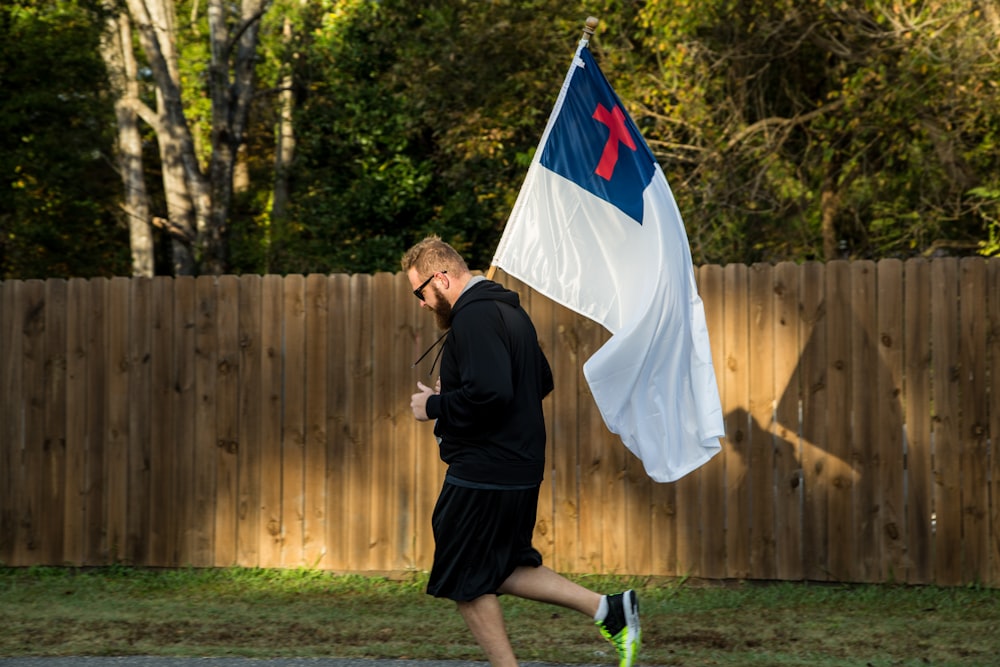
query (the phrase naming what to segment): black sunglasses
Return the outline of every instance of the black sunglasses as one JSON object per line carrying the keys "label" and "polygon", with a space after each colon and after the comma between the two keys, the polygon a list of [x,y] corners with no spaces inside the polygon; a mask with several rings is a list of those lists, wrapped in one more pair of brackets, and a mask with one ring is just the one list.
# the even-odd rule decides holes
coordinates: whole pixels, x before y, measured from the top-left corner
{"label": "black sunglasses", "polygon": [[438,273],[446,275],[447,271],[440,271],[434,273],[429,277],[418,287],[412,292],[419,300],[424,301],[423,291],[430,282]]}

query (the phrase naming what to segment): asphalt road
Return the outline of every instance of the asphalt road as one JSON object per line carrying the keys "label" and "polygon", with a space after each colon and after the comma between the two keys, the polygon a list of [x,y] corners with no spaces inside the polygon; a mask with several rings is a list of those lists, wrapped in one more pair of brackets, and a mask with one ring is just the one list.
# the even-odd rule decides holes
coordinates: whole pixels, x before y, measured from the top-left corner
{"label": "asphalt road", "polygon": [[[129,656],[125,657],[42,657],[0,658],[0,667],[488,667],[488,662],[464,661],[390,660],[321,658],[313,659],[283,658],[270,659],[225,658],[189,658]],[[526,662],[521,667],[560,667],[552,663],[534,663]]]}

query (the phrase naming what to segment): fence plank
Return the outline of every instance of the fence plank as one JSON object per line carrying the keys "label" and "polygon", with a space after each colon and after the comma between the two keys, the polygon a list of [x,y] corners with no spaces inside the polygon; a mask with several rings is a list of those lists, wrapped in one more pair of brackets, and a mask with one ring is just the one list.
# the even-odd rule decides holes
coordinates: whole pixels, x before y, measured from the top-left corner
{"label": "fence plank", "polygon": [[676,484],[652,484],[650,496],[650,521],[652,529],[650,574],[661,576],[672,576],[678,573],[677,560],[677,509]]}
{"label": "fence plank", "polygon": [[[714,579],[724,578],[726,573],[726,532],[725,457],[719,452],[702,469],[702,500],[700,518],[702,529],[702,542],[700,572],[703,577]],[[704,265],[699,270],[699,290],[704,306],[707,327],[711,343],[713,365],[715,370],[720,397],[724,394],[722,383],[726,376],[721,372],[725,367],[722,342],[724,334],[725,312],[724,273],[722,268],[716,265]]]}
{"label": "fence plank", "polygon": [[751,521],[750,486],[748,478],[750,427],[749,393],[750,379],[748,364],[749,354],[749,336],[748,277],[746,265],[730,264],[724,268],[725,287],[727,296],[725,303],[725,329],[722,343],[725,355],[723,408],[725,415],[726,437],[721,455],[725,456],[727,519],[726,547],[727,555],[727,577],[732,578],[746,578],[750,576],[750,531]]}
{"label": "fence plank", "polygon": [[[676,570],[692,576],[703,577],[702,565],[704,560],[704,535],[708,527],[704,525],[702,514],[704,506],[704,498],[707,491],[705,487],[705,468],[701,467],[689,473],[674,483],[675,499],[675,512],[672,524],[676,534],[676,542],[677,557]],[[696,289],[698,289],[696,272]]]}
{"label": "fence plank", "polygon": [[303,561],[306,567],[326,567],[325,560],[326,509],[327,429],[328,344],[327,325],[328,320],[327,277],[319,274],[312,274],[306,277],[305,292],[306,361],[305,370],[305,459],[303,537]]}
{"label": "fence plank", "polygon": [[903,344],[904,290],[902,261],[887,258],[877,264],[877,330],[878,368],[876,380],[875,409],[877,451],[880,463],[878,485],[881,492],[880,520],[877,526],[882,542],[880,569],[882,580],[903,581],[906,569],[905,558],[906,534],[905,482],[906,462],[903,437],[903,419],[901,399],[903,388]]}
{"label": "fence plank", "polygon": [[[579,386],[583,381],[581,373],[581,339],[578,319],[565,307],[553,305],[552,318],[554,353],[550,360],[555,383],[551,407],[554,471],[553,489],[554,499],[554,559],[555,569],[564,572],[581,572],[580,497],[581,477],[591,474],[592,460],[585,463],[586,470],[578,470],[577,464],[580,460],[580,435],[576,417],[579,405],[584,399],[593,401],[588,391]],[[612,456],[608,455],[607,461],[601,460],[600,465],[611,465]],[[609,487],[602,490],[601,497],[611,492]],[[603,539],[611,539],[601,535],[602,541],[599,551],[604,551]],[[600,481],[607,484],[607,476],[601,476]]]}
{"label": "fence plank", "polygon": [[879,370],[877,339],[876,267],[872,261],[851,262],[851,305],[854,321],[851,344],[850,411],[852,418],[849,463],[854,468],[853,505],[853,520],[855,541],[854,574],[859,581],[878,581],[880,577],[881,532],[877,528],[881,522],[880,462],[875,418],[877,381]]}
{"label": "fence plank", "polygon": [[931,302],[935,317],[931,327],[933,359],[932,363],[933,427],[934,512],[936,519],[934,535],[934,570],[936,583],[950,585],[961,583],[961,547],[961,528],[962,520],[960,464],[960,408],[958,306],[959,293],[957,287],[958,266],[955,258],[942,258],[932,262]]}
{"label": "fence plank", "polygon": [[405,273],[399,272],[390,285],[394,302],[395,333],[392,346],[392,378],[390,382],[394,399],[392,407],[392,455],[397,464],[392,493],[398,503],[398,513],[392,536],[393,544],[397,546],[394,554],[393,569],[409,571],[417,569],[416,543],[421,531],[429,530],[429,517],[425,523],[418,514],[417,483],[417,424],[410,407],[410,398],[416,387],[415,380],[416,374],[412,365],[422,351],[416,350],[414,324],[420,315],[418,302],[412,295],[410,285]]}
{"label": "fence plank", "polygon": [[137,301],[135,305],[143,310],[133,320],[133,325],[145,327],[145,343],[142,353],[151,356],[152,362],[146,366],[146,384],[141,390],[152,407],[146,416],[143,433],[148,432],[148,445],[137,443],[143,450],[137,455],[132,481],[148,485],[150,495],[139,498],[149,519],[149,526],[136,526],[137,535],[149,535],[149,562],[156,566],[165,567],[177,564],[178,556],[177,527],[183,504],[175,498],[177,482],[177,439],[173,431],[182,427],[174,417],[177,380],[174,368],[174,340],[177,329],[174,325],[174,281],[169,278],[154,278],[151,285],[144,290],[152,299],[152,307]]}
{"label": "fence plank", "polygon": [[[636,572],[649,573],[653,571],[654,538],[651,509],[653,504],[654,487],[663,485],[654,483],[647,474],[641,461],[629,452],[625,451],[626,463],[623,479],[625,495],[625,509],[626,522],[622,528],[625,533],[625,545],[623,567],[617,572]],[[592,521],[591,516],[586,516],[583,528],[589,527]],[[619,441],[615,445],[625,450],[624,446]],[[698,510],[692,512],[698,521]],[[594,532],[596,528],[589,528],[588,532]]]}
{"label": "fence plank", "polygon": [[21,466],[23,483],[19,490],[20,511],[18,519],[20,523],[21,534],[15,550],[15,563],[31,564],[43,553],[42,540],[44,536],[43,491],[45,481],[42,477],[44,457],[44,405],[45,391],[44,380],[45,358],[45,284],[38,279],[24,282],[22,306],[24,313],[20,330],[23,373],[21,384],[23,395],[19,417],[25,425],[21,434]]}
{"label": "fence plank", "polygon": [[240,391],[239,363],[240,359],[240,318],[239,313],[240,283],[236,275],[219,276],[216,288],[218,301],[215,326],[216,344],[216,367],[214,371],[216,399],[216,422],[214,455],[215,463],[214,504],[214,548],[211,561],[215,566],[228,567],[238,563],[237,521],[239,514],[239,478],[238,455],[240,447],[239,417]]}
{"label": "fence plank", "polygon": [[259,566],[267,568],[281,565],[283,540],[281,483],[283,462],[281,421],[282,417],[283,349],[282,329],[283,307],[283,279],[276,275],[263,276],[261,288],[261,319],[260,428],[260,456],[261,474],[258,501],[260,510],[259,525]]}
{"label": "fence plank", "polygon": [[282,335],[281,402],[282,423],[281,430],[281,566],[299,567],[303,566],[304,524],[305,403],[306,352],[305,347],[305,278],[301,275],[288,275],[283,280],[283,306],[282,320],[284,327]]}
{"label": "fence plank", "polygon": [[824,266],[816,262],[807,262],[802,268],[799,329],[803,347],[798,368],[802,387],[802,427],[803,511],[803,560],[804,578],[812,580],[825,580],[830,578],[829,561],[827,549],[829,491],[828,493],[827,446],[828,393],[827,334],[829,320],[826,309],[826,287]]}
{"label": "fence plank", "polygon": [[933,582],[933,538],[932,534],[933,496],[931,426],[931,405],[932,397],[930,379],[932,358],[931,353],[931,263],[921,258],[906,261],[904,269],[904,361],[905,365],[904,406],[906,425],[907,495],[906,508],[907,530],[907,582],[917,584]]}
{"label": "fence plank", "polygon": [[105,447],[107,427],[107,414],[105,397],[107,392],[107,300],[110,281],[105,278],[94,278],[88,282],[91,293],[87,346],[89,350],[87,357],[87,419],[88,431],[86,447],[86,461],[83,491],[86,496],[86,517],[84,565],[94,565],[104,563],[107,559],[107,543],[104,511],[106,503],[105,476]]}
{"label": "fence plank", "polygon": [[395,334],[395,279],[390,273],[378,272],[372,278],[372,319],[373,333],[371,342],[372,432],[368,453],[371,461],[369,529],[368,537],[370,566],[375,570],[390,570],[394,559],[390,542],[395,533],[397,503],[393,488],[396,471],[392,440],[393,405],[394,387],[391,382],[394,361],[392,357],[393,341]]}
{"label": "fence plank", "polygon": [[829,496],[825,476],[827,437],[826,427],[827,411],[827,376],[826,347],[828,318],[826,314],[826,284],[824,267],[816,261],[803,264],[799,313],[799,329],[803,347],[798,366],[802,385],[802,479],[803,486],[802,547],[803,576],[807,579],[820,581],[830,578],[829,558],[826,550]]}
{"label": "fence plank", "polygon": [[236,520],[237,564],[246,567],[260,566],[260,545],[264,530],[261,523],[262,479],[262,410],[264,398],[262,361],[264,352],[261,315],[263,300],[263,280],[261,276],[245,275],[239,278],[239,372],[238,377],[239,383],[237,471],[238,516]]}
{"label": "fence plank", "polygon": [[673,483],[675,494],[675,514],[673,523],[676,536],[677,559],[676,570],[690,576],[701,577],[702,532],[701,512],[703,487],[703,467],[691,472]]}
{"label": "fence plank", "polygon": [[214,565],[215,539],[217,440],[217,412],[218,302],[215,276],[204,275],[195,280],[194,360],[194,428],[192,466],[193,488],[190,521],[190,563],[198,568]]}
{"label": "fence plank", "polygon": [[[624,483],[625,461],[620,441],[616,440],[610,445],[602,436],[605,428],[583,373],[583,363],[601,346],[594,328],[566,308],[558,305],[555,309],[556,344],[559,351],[553,363],[553,370],[556,380],[555,421],[555,438],[557,462],[557,490],[560,501],[557,505],[557,555],[563,559],[563,569],[572,572],[585,572],[596,562],[611,572],[623,565],[626,555],[625,536],[622,527],[627,519],[624,501]],[[599,515],[603,530],[595,530],[586,523],[585,516]],[[581,410],[588,410],[586,421],[578,419]],[[586,488],[590,494],[587,498],[583,497]],[[584,458],[586,452],[590,452],[590,458]]]}
{"label": "fence plank", "polygon": [[[591,321],[575,317],[566,308],[560,308],[557,323],[560,353],[553,359],[555,380],[559,398],[555,434],[558,451],[566,455],[560,462],[557,477],[564,471],[578,470],[578,479],[567,478],[563,493],[568,493],[570,484],[576,482],[578,519],[572,528],[577,534],[561,544],[563,548],[572,548],[572,572],[600,571],[604,565],[606,532],[612,511],[608,504],[606,481],[613,461],[612,448],[623,446],[604,437],[607,430],[582,371],[582,365],[603,345],[602,327]],[[578,464],[568,468],[570,459],[576,457]],[[623,553],[619,550],[610,560],[620,559]],[[623,516],[627,516],[627,509],[622,505]],[[570,446],[574,441],[576,445],[575,452]],[[641,531],[641,524],[634,529]]]}
{"label": "fence plank", "polygon": [[[88,369],[87,356],[91,352],[88,343],[92,293],[86,280],[74,277],[68,283],[67,341],[67,374],[66,378],[67,402],[65,498],[67,503],[63,526],[63,561],[82,565],[85,561],[87,532],[86,455],[88,427]],[[25,379],[32,375],[27,364],[25,370]],[[25,385],[25,398],[30,399],[30,389]],[[27,346],[24,352],[25,359],[31,359]],[[27,423],[28,433],[33,427]]]}
{"label": "fence plank", "polygon": [[756,263],[749,270],[749,320],[750,352],[748,358],[748,371],[751,379],[749,397],[750,427],[747,451],[749,459],[751,512],[750,532],[751,536],[751,577],[759,579],[772,579],[776,573],[775,556],[774,421],[773,412],[775,403],[774,384],[774,285],[773,268],[770,264]]}
{"label": "fence plank", "polygon": [[792,262],[784,262],[776,265],[774,272],[774,341],[775,453],[775,577],[785,580],[803,578],[802,543],[802,510],[803,488],[799,414],[801,394],[799,367],[804,341],[799,339],[799,303],[800,267]]}
{"label": "fence plank", "polygon": [[15,293],[20,281],[0,281],[0,349],[7,352],[0,360],[0,563],[12,565],[18,533],[15,509],[20,478],[16,454],[20,439],[20,386],[21,358],[19,340],[15,334],[18,310],[15,306]]}
{"label": "fence plank", "polygon": [[408,325],[413,300],[405,274],[385,275],[385,300],[390,314],[386,358],[388,366],[385,370],[387,385],[384,408],[388,416],[386,446],[393,463],[391,473],[385,477],[387,486],[385,490],[389,512],[385,529],[386,538],[385,559],[388,570],[404,570],[412,557],[412,550],[407,548],[412,536],[411,498],[412,468],[407,468],[402,452],[412,450],[401,439],[402,435],[412,433],[413,418],[409,400],[415,386],[412,382],[412,371],[409,367],[414,359],[408,359],[409,341]]}
{"label": "fence plank", "polygon": [[41,516],[45,517],[41,545],[45,562],[61,562],[64,554],[63,527],[66,511],[73,509],[67,507],[66,488],[66,373],[68,285],[65,280],[52,279],[45,281],[45,323],[44,340],[45,368],[44,439],[42,481]]}
{"label": "fence plank", "polygon": [[1000,326],[1000,258],[994,257],[987,262],[987,304],[986,317],[988,324],[987,344],[990,374],[989,432],[992,444],[988,468],[991,482],[989,488],[991,504],[990,509],[990,541],[988,549],[990,565],[989,574],[986,581],[991,586],[1000,587],[1000,405]]}
{"label": "fence plank", "polygon": [[129,381],[128,502],[126,527],[125,560],[133,565],[153,565],[153,537],[161,527],[153,527],[153,516],[150,511],[152,495],[151,461],[153,441],[152,421],[153,385],[152,359],[154,322],[154,281],[148,278],[138,278],[131,281],[129,287]]}
{"label": "fence plank", "polygon": [[350,312],[350,276],[343,274],[328,277],[328,293],[331,306],[327,314],[328,342],[327,352],[330,364],[328,371],[327,408],[329,416],[327,452],[326,479],[327,498],[325,511],[328,518],[326,526],[327,563],[332,570],[349,570],[350,558],[347,547],[347,451],[350,433],[349,397],[352,392],[344,389],[351,387],[347,340],[348,332],[355,324],[350,317],[344,317],[343,312]]}
{"label": "fence plank", "polygon": [[195,358],[196,308],[196,279],[192,276],[181,276],[174,280],[174,315],[172,336],[175,350],[172,383],[172,404],[174,427],[175,472],[172,503],[178,507],[171,527],[174,535],[175,551],[170,564],[174,566],[190,566],[196,562],[195,545],[195,508],[196,486],[195,482],[196,398]]}
{"label": "fence plank", "polygon": [[828,533],[829,567],[833,580],[852,581],[856,579],[855,546],[856,527],[853,523],[853,489],[858,473],[851,463],[851,423],[847,416],[851,405],[850,396],[852,384],[851,347],[854,329],[857,325],[851,309],[851,283],[850,264],[842,260],[827,263],[826,298],[829,333],[827,340],[828,360],[828,419],[826,427],[828,435],[825,483],[828,491]]}
{"label": "fence plank", "polygon": [[989,508],[988,485],[989,437],[988,433],[986,331],[986,265],[984,257],[966,257],[959,261],[959,348],[959,383],[961,423],[959,429],[961,495],[962,581],[980,583],[988,578],[988,526]]}
{"label": "fence plank", "polygon": [[[634,455],[626,448],[619,437],[610,433],[604,425],[602,431],[603,419],[594,405],[589,422],[592,431],[601,434],[608,464],[609,475],[604,479],[605,489],[602,494],[607,505],[603,508],[604,528],[601,532],[603,540],[601,560],[605,572],[614,573],[625,572],[628,561],[628,545],[627,534],[629,527],[628,522],[627,497],[629,492],[627,472],[630,458],[635,459]],[[578,524],[585,519],[577,511],[576,520]],[[577,525],[578,535],[581,527]],[[583,385],[587,386],[582,378]],[[590,400],[593,404],[592,394]]]}
{"label": "fence plank", "polygon": [[[561,473],[558,469],[557,452],[558,448],[555,435],[555,407],[556,397],[554,392],[543,400],[543,408],[546,425],[546,465],[543,482],[540,489],[535,528],[533,535],[533,546],[540,552],[545,563],[557,570],[556,539],[556,508],[557,498],[556,485]],[[540,345],[550,364],[554,365],[557,353],[553,320],[556,306],[551,300],[530,290],[525,293],[525,298],[522,303],[532,320]],[[511,289],[520,288],[520,283],[505,275],[505,281]],[[557,375],[554,380],[557,390],[562,380]]]}
{"label": "fence plank", "polygon": [[370,504],[372,464],[370,449],[372,440],[373,398],[371,389],[373,324],[372,315],[372,277],[359,274],[351,275],[350,288],[349,320],[353,325],[347,330],[348,386],[353,388],[348,399],[349,437],[346,446],[345,472],[347,511],[345,515],[347,521],[348,561],[360,569],[369,569],[371,563],[370,538]]}
{"label": "fence plank", "polygon": [[125,547],[127,539],[128,499],[128,485],[130,445],[129,419],[131,398],[129,393],[132,370],[129,346],[130,336],[130,278],[116,277],[110,280],[108,291],[108,330],[107,437],[105,467],[107,505],[105,515],[107,550],[107,562],[116,563],[125,559]]}

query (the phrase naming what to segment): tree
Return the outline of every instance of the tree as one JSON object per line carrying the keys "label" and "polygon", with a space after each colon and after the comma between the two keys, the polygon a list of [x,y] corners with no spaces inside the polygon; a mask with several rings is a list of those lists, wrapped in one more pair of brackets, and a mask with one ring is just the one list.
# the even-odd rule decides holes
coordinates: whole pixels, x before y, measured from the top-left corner
{"label": "tree", "polygon": [[293,270],[373,271],[398,269],[398,257],[413,240],[427,233],[439,233],[463,251],[473,266],[487,267],[581,33],[586,14],[579,3],[539,0],[498,3],[473,3],[457,0],[429,3],[343,0],[318,3],[303,33],[311,37],[295,72],[298,110],[296,115],[297,155],[292,174],[293,197],[277,264]]}
{"label": "tree", "polygon": [[[154,130],[159,148],[167,215],[164,225],[172,234],[173,268],[177,274],[206,273],[219,274],[228,270],[227,228],[233,195],[233,178],[238,152],[243,143],[254,89],[255,59],[261,20],[270,4],[265,0],[243,0],[240,4],[209,0],[205,17],[200,16],[197,2],[191,9],[192,19],[188,29],[197,37],[207,39],[207,62],[196,90],[185,90],[180,59],[181,32],[172,0],[126,0],[125,7],[138,35],[144,59],[151,73],[155,95],[155,110],[124,86],[115,87],[127,106]],[[207,150],[202,154],[188,113],[195,105],[185,97],[185,92],[195,99],[203,93],[210,101],[210,127]],[[123,40],[121,48],[131,48]]]}
{"label": "tree", "polygon": [[995,190],[1000,166],[996,149],[1000,70],[995,5],[947,0],[895,3],[881,1],[802,3],[789,0],[715,0],[708,2],[650,0],[640,11],[635,39],[644,60],[625,87],[677,192],[697,261],[744,261],[821,258],[905,256],[946,247],[974,249],[995,206],[971,193]]}
{"label": "tree", "polygon": [[131,24],[126,14],[117,10],[113,3],[106,2],[104,8],[107,14],[105,31],[101,43],[101,54],[108,72],[108,79],[115,98],[115,112],[117,131],[117,160],[124,191],[123,206],[129,231],[129,243],[132,260],[132,275],[152,277],[154,273],[154,241],[150,216],[150,204],[145,182],[142,154],[142,140],[136,108],[140,104],[138,78],[138,66],[132,50]]}
{"label": "tree", "polygon": [[276,12],[266,0],[49,0],[6,3],[0,10],[0,160],[5,186],[0,194],[0,266],[5,276],[128,273],[130,236],[133,274],[149,275],[153,238],[157,265],[178,273],[396,270],[399,253],[417,237],[437,232],[462,250],[473,266],[488,266],[589,12],[602,19],[591,48],[664,167],[687,226],[695,262],[743,262],[998,251],[1000,234],[1000,55],[1000,12],[994,2],[853,0],[670,0],[575,2],[544,0],[498,2],[379,0],[278,0]]}

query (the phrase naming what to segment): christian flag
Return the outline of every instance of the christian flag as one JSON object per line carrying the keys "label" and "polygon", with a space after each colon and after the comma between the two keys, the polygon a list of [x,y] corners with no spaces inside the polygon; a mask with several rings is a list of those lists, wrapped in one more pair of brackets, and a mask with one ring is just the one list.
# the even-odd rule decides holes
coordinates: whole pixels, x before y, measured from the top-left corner
{"label": "christian flag", "polygon": [[494,257],[493,264],[557,302],[603,325],[613,335],[584,365],[584,375],[606,424],[643,463],[648,475],[658,482],[674,481],[708,461],[719,450],[724,428],[703,306],[697,290],[686,232],[667,181],[646,143],[592,57],[585,41],[581,41]]}

